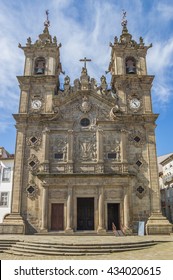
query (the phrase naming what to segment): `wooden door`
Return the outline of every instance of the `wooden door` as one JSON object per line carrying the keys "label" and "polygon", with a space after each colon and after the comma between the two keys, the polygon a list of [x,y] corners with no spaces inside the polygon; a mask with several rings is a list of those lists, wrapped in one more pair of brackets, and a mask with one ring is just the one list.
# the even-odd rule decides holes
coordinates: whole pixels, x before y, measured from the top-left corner
{"label": "wooden door", "polygon": [[51,230],[60,231],[60,230],[64,230],[64,204],[62,203],[55,203],[51,204]]}

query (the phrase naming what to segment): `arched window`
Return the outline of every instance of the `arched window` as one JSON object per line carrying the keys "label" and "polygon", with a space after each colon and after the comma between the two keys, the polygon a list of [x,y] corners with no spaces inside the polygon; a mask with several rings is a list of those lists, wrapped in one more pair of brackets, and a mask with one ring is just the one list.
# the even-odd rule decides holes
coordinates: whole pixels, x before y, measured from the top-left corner
{"label": "arched window", "polygon": [[41,57],[40,57],[36,59],[35,63],[34,74],[38,75],[43,74],[45,74],[45,58]]}
{"label": "arched window", "polygon": [[126,74],[136,74],[136,61],[133,57],[129,57],[127,58],[126,59],[126,65],[125,63],[126,69]]}

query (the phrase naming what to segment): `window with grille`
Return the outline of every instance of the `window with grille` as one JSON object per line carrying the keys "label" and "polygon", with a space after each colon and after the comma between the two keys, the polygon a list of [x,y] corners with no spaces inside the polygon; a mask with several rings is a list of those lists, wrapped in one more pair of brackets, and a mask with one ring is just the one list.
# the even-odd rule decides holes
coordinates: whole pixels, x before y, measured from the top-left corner
{"label": "window with grille", "polygon": [[7,207],[8,207],[8,197],[9,193],[7,192],[1,192],[0,195],[0,206]]}
{"label": "window with grille", "polygon": [[4,182],[10,182],[11,178],[11,168],[5,168],[3,169],[2,180]]}

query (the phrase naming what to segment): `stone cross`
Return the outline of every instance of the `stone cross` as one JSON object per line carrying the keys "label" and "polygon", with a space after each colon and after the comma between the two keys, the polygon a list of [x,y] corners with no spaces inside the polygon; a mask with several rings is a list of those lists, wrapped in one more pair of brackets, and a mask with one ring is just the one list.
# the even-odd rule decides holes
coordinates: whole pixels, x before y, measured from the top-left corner
{"label": "stone cross", "polygon": [[87,59],[85,56],[84,59],[81,59],[78,61],[83,62],[84,62],[84,67],[86,70],[86,62],[91,62],[91,59]]}

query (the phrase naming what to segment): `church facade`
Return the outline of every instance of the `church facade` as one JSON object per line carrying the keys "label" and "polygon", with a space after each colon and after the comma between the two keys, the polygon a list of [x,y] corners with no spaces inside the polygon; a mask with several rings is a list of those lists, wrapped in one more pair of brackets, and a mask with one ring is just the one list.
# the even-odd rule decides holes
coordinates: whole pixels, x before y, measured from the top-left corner
{"label": "church facade", "polygon": [[22,233],[31,234],[37,232],[62,232],[66,233],[83,232],[93,232],[101,234],[111,231],[113,223],[117,230],[121,229],[135,232],[136,221],[145,221],[147,234],[164,234],[172,232],[172,225],[161,215],[155,137],[155,122],[158,116],[152,110],[151,91],[153,76],[147,74],[146,59],[147,51],[152,45],[146,47],[141,37],[138,43],[133,40],[127,29],[127,23],[125,18],[122,23],[122,33],[119,39],[115,36],[114,43],[110,43],[111,51],[111,59],[108,71],[111,75],[111,87],[108,86],[105,75],[101,77],[99,85],[95,79],[88,76],[86,64],[87,58],[83,58],[84,64],[80,77],[75,80],[72,87],[69,76],[65,76],[63,91],[60,87],[59,76],[62,71],[60,59],[60,50],[61,44],[57,44],[57,39],[49,34],[49,24],[46,20],[44,30],[35,43],[31,43],[31,38],[27,39],[26,46],[18,46],[24,51],[25,57],[24,75],[18,77],[21,91],[19,113],[15,115],[17,133],[12,202],[12,213],[6,216],[0,227],[0,233]]}

